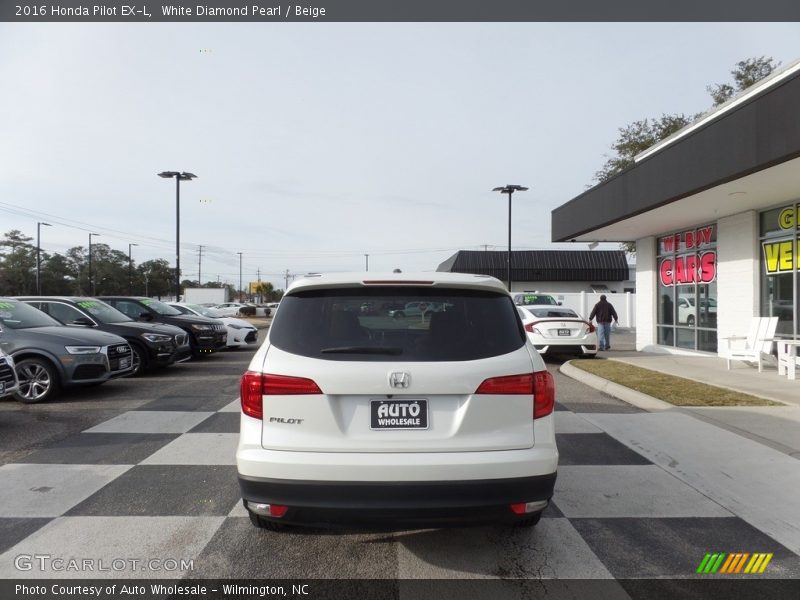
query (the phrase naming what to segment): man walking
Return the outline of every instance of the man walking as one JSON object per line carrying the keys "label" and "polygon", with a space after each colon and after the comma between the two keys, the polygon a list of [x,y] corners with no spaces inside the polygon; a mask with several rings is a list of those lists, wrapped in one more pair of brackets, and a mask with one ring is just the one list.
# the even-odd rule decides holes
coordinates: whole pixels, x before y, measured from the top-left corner
{"label": "man walking", "polygon": [[589,317],[589,321],[596,319],[598,326],[599,350],[610,350],[610,337],[612,320],[618,324],[618,316],[613,306],[607,300],[605,295],[601,295],[599,300],[593,308]]}

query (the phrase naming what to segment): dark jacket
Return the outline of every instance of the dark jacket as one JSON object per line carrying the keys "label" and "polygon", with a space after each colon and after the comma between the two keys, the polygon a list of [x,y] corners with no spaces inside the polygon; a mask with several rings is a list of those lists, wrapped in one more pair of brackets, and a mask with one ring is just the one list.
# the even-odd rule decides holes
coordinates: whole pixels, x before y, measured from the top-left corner
{"label": "dark jacket", "polygon": [[600,300],[593,308],[589,317],[589,320],[596,319],[598,323],[610,323],[619,319],[613,306],[606,300]]}

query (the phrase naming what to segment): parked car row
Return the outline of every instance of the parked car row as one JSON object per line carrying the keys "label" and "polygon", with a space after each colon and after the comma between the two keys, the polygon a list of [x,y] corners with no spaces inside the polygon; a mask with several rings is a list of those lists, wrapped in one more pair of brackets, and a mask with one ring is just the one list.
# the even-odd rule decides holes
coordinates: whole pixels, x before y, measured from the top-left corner
{"label": "parked car row", "polygon": [[[232,346],[256,345],[258,337],[256,328],[247,322],[234,319],[224,321],[203,315],[201,310],[182,309],[183,305],[171,306],[153,299],[138,297],[35,297],[0,298],[0,397],[12,394],[21,402],[32,403],[52,399],[64,388],[83,385],[96,385],[117,377],[138,375],[146,371],[197,357]],[[7,373],[10,365],[13,378]]]}

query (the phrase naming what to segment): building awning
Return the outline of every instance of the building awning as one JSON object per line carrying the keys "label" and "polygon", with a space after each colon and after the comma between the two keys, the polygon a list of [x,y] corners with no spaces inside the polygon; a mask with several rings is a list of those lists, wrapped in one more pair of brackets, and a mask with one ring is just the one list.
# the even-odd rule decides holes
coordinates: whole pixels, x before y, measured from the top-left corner
{"label": "building awning", "polygon": [[[531,251],[512,251],[512,280],[517,281],[625,281],[629,279],[629,271],[625,252],[620,250],[571,251],[533,250]],[[504,281],[507,276],[507,251],[465,251],[461,250],[438,266],[437,271],[490,275]]]}
{"label": "building awning", "polygon": [[800,187],[800,119],[796,116],[800,103],[800,64],[794,64],[686,128],[639,157],[635,165],[609,180],[594,187],[552,211],[552,238],[553,242],[576,241],[629,241],[693,226],[750,210],[759,210],[797,198]]}

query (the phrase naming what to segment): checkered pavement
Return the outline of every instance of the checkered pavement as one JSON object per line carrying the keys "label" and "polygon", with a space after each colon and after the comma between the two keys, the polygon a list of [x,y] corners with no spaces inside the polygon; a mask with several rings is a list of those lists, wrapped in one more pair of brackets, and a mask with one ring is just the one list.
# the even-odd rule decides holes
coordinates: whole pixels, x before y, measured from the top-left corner
{"label": "checkered pavement", "polygon": [[[619,403],[558,406],[555,417],[561,458],[554,500],[536,529],[472,528],[399,532],[390,534],[360,533],[321,534],[298,531],[275,533],[253,529],[240,502],[234,458],[239,422],[238,401],[210,396],[164,396],[22,457],[18,462],[0,465],[0,578],[50,577],[355,578],[601,578],[692,577],[706,551],[772,552],[775,556],[763,577],[800,577],[800,557],[640,453],[611,436],[599,425],[616,417],[635,417],[642,411]],[[15,556],[36,554],[99,559],[107,563],[116,558],[152,558],[193,560],[193,569],[156,573],[132,570],[91,573],[15,568]]]}

